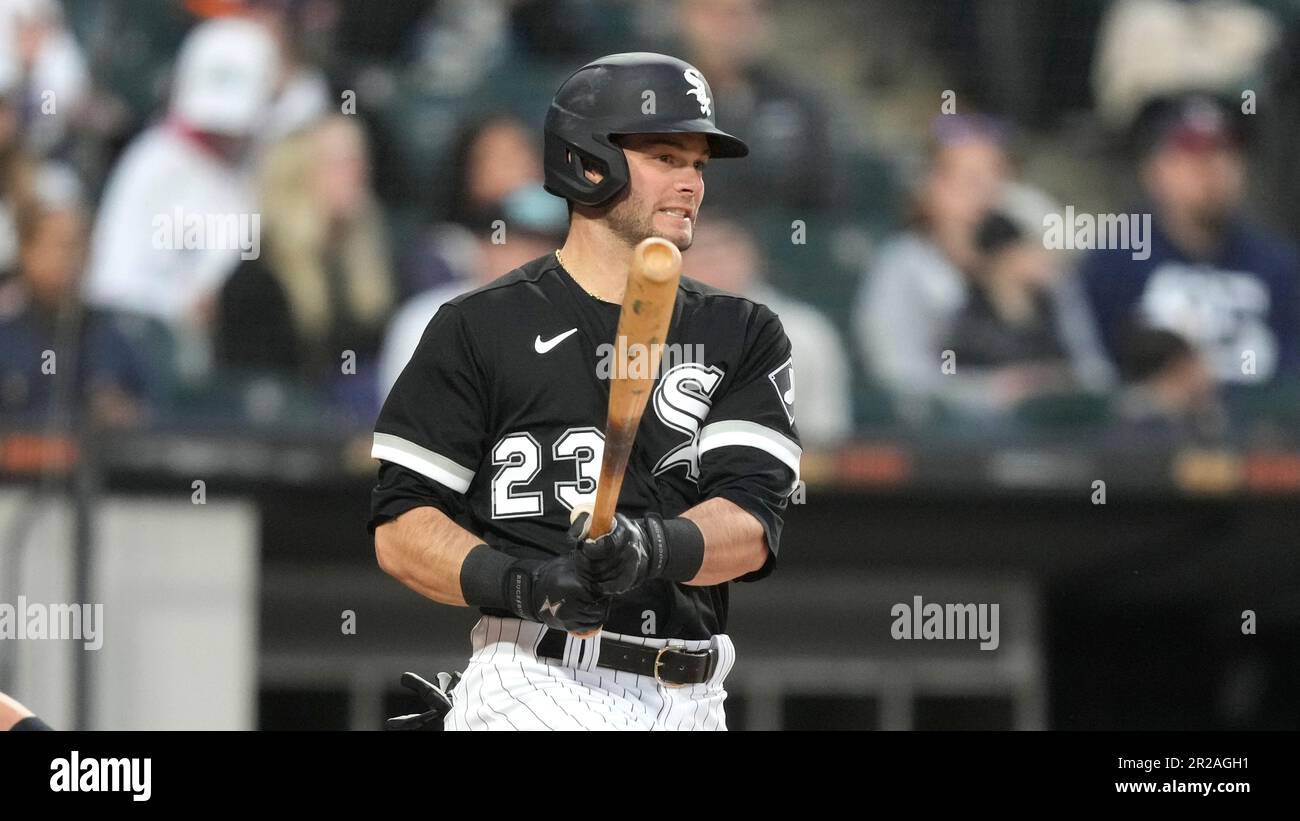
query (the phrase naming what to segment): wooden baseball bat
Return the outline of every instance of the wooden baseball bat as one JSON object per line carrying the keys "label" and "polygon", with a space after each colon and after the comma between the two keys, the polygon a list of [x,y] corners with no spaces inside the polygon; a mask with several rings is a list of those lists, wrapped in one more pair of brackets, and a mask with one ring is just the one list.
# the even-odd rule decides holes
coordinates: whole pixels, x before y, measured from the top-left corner
{"label": "wooden baseball bat", "polygon": [[[652,237],[641,241],[634,250],[618,324],[602,459],[595,502],[592,510],[587,539],[595,539],[610,532],[630,453],[645,408],[652,391],[674,308],[682,263],[681,254],[676,245],[662,238]],[[649,367],[632,364],[638,356],[648,356]],[[585,510],[585,506],[578,506],[572,512],[571,521]],[[599,630],[577,635],[583,638],[593,635]]]}

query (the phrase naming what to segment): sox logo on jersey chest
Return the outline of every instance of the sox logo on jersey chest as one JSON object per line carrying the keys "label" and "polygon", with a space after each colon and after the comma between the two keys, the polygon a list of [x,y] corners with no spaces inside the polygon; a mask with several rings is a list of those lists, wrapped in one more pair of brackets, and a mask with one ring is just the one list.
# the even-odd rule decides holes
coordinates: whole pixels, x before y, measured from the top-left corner
{"label": "sox logo on jersey chest", "polygon": [[673,368],[663,375],[653,394],[653,406],[657,417],[667,426],[687,435],[688,439],[671,450],[658,461],[653,472],[657,476],[679,465],[685,467],[688,478],[698,482],[699,474],[698,437],[710,408],[712,397],[725,374],[721,368],[693,363],[684,363]]}

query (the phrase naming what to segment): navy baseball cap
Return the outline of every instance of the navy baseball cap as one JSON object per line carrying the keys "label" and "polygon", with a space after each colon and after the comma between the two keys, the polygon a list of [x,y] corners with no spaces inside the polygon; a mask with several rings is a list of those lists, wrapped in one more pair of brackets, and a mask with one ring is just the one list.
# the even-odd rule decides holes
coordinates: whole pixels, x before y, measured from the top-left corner
{"label": "navy baseball cap", "polygon": [[1207,94],[1189,94],[1176,97],[1158,99],[1147,105],[1135,124],[1134,147],[1139,157],[1145,157],[1157,150],[1172,147],[1193,151],[1202,151],[1223,148],[1241,148],[1246,140],[1245,127],[1237,110],[1223,99]]}

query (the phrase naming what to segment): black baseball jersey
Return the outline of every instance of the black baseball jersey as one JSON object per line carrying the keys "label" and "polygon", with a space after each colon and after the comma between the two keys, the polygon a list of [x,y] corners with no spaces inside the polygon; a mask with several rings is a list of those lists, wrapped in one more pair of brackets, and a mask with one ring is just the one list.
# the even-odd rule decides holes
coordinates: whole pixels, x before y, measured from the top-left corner
{"label": "black baseball jersey", "polygon": [[[518,558],[548,558],[566,551],[570,512],[576,505],[594,502],[601,461],[611,372],[620,360],[616,335],[620,306],[589,296],[550,254],[443,305],[426,328],[419,345],[388,396],[377,423],[372,454],[381,461],[369,529],[418,506],[434,506],[492,546]],[[668,519],[711,497],[725,498],[754,515],[762,524],[770,554],[765,567],[738,580],[755,581],[771,572],[779,546],[783,510],[797,482],[801,451],[794,421],[794,378],[790,344],[777,316],[762,304],[682,278],[653,393],[638,428],[617,509],[634,518],[653,510]],[[697,639],[726,631],[727,585],[692,586],[659,579],[615,598],[606,629],[623,634]],[[648,363],[648,352],[623,344],[632,368]],[[512,615],[484,608],[489,615]]]}

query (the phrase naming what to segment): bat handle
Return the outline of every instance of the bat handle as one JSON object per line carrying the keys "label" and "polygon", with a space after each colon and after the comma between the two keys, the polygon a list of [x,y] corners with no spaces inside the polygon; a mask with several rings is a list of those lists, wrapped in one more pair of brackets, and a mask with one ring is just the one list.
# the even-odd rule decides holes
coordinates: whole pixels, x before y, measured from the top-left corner
{"label": "bat handle", "polygon": [[[570,519],[571,523],[575,521],[579,515],[585,512],[589,514],[589,523],[587,529],[587,534],[595,533],[596,527],[594,521],[594,511],[591,505],[586,504],[576,506],[571,512]],[[603,624],[601,626],[586,632],[580,632],[574,631],[572,635],[580,639],[587,639],[597,636],[603,628]],[[576,549],[586,551],[585,541],[580,539]],[[604,527],[603,531],[608,532],[609,527]]]}

